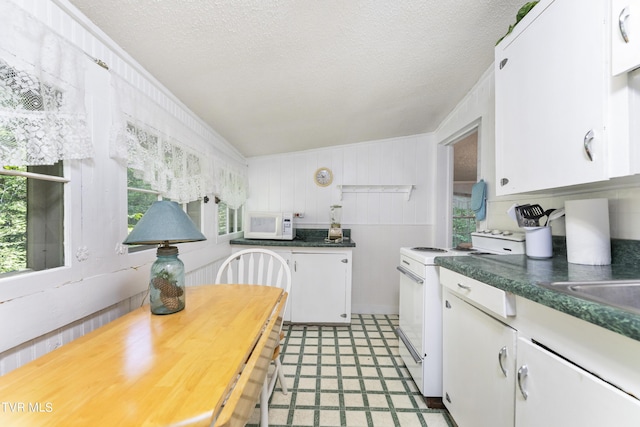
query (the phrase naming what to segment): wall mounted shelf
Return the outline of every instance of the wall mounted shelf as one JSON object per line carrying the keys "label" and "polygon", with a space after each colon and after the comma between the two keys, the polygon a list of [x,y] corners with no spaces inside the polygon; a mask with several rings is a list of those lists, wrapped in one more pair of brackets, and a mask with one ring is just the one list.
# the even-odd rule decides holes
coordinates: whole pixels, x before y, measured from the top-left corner
{"label": "wall mounted shelf", "polygon": [[410,200],[412,192],[416,185],[338,185],[337,187],[340,192],[340,200],[342,200],[344,193],[406,193],[406,201]]}

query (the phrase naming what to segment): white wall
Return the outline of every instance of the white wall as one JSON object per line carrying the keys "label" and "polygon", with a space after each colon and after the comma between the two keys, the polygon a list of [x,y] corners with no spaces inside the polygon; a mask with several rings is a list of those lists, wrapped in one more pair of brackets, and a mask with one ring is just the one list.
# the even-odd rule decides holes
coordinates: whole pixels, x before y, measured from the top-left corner
{"label": "white wall", "polygon": [[[224,158],[243,166],[246,161],[232,147],[190,111],[131,58],[75,10],[67,1],[15,0],[16,3],[91,56],[102,60],[110,66],[109,72],[87,57],[86,69],[87,107],[93,143],[96,151],[94,158],[81,161],[65,161],[65,175],[70,181],[65,188],[65,267],[0,278],[0,324],[4,325],[0,340],[0,375],[19,366],[139,306],[148,287],[150,265],[155,259],[155,250],[148,250],[130,254],[120,245],[127,233],[127,182],[126,167],[109,157],[109,138],[111,122],[110,77],[113,72],[129,81],[164,108],[198,138],[188,140],[198,152]],[[216,224],[217,208],[213,202],[203,205],[203,231],[208,241],[180,245],[180,257],[186,265],[188,285],[211,282],[219,260],[230,253],[228,242],[217,238]]]}
{"label": "white wall", "polygon": [[[437,202],[435,197],[436,159],[433,135],[425,134],[386,140],[365,142],[357,144],[271,156],[249,158],[249,196],[247,210],[260,210],[304,212],[304,218],[296,219],[296,228],[329,228],[330,205],[339,204],[343,206],[342,228],[350,228],[356,245],[353,255],[353,279],[352,310],[356,313],[398,313],[397,274],[396,267],[399,261],[399,248],[403,246],[434,245],[434,225]],[[415,188],[408,202],[404,194],[358,193],[345,193],[341,201],[338,186],[344,184],[414,184]],[[333,170],[334,180],[329,187],[318,187],[313,180],[313,174],[321,165]]]}
{"label": "white wall", "polygon": [[[310,151],[249,159],[249,209],[280,210],[304,212],[306,217],[298,221],[298,227],[328,227],[330,204],[340,203],[344,206],[343,227],[352,229],[357,246],[354,250],[353,311],[357,313],[397,313],[397,270],[400,246],[428,245],[445,246],[449,219],[447,176],[451,168],[448,149],[443,144],[479,125],[480,175],[489,184],[488,219],[480,227],[515,229],[504,212],[513,202],[536,201],[547,207],[559,207],[569,198],[606,197],[610,199],[611,235],[615,238],[640,239],[640,186],[638,178],[614,180],[604,185],[590,185],[535,195],[495,197],[495,172],[493,67],[490,67],[474,88],[441,124],[435,133]],[[64,207],[74,214],[66,225],[71,246],[67,252],[68,266],[54,270],[0,279],[0,324],[6,325],[0,335],[0,375],[139,306],[144,298],[150,265],[155,257],[153,251],[131,254],[121,253],[118,246],[126,233],[126,170],[107,156],[109,107],[103,101],[106,94],[99,85],[92,87],[93,137],[99,152],[93,161],[67,162],[67,172],[71,178],[68,193],[74,198]],[[125,53],[82,16],[65,0],[13,0],[89,54],[106,62],[112,70],[92,69],[93,77],[99,82],[114,73],[124,76],[204,139],[218,153],[240,163],[245,162],[232,147],[191,112]],[[215,230],[216,206],[211,202],[202,209],[208,241],[181,245],[180,252],[188,272],[188,285],[210,282],[220,260],[230,252],[227,242],[217,240]],[[401,195],[383,194],[348,194],[340,201],[338,184],[416,184],[410,202]],[[312,174],[320,166],[330,167],[336,177],[328,189],[313,185]],[[87,249],[90,257],[82,262],[74,258],[78,249]],[[564,234],[563,223],[554,226],[554,234]]]}
{"label": "white wall", "polygon": [[[443,145],[452,140],[457,135],[462,133],[475,123],[479,123],[480,165],[480,177],[487,181],[488,189],[487,220],[480,223],[481,228],[508,230],[518,230],[517,226],[506,214],[507,209],[514,203],[539,203],[544,209],[564,207],[564,200],[596,198],[609,198],[611,238],[640,240],[640,176],[613,179],[603,183],[590,184],[546,191],[533,194],[523,194],[497,197],[495,193],[496,183],[495,171],[494,80],[492,65],[471,91],[442,123],[434,134],[439,150],[446,151]],[[564,219],[553,223],[553,235],[565,236]],[[446,197],[446,190],[441,189],[442,197]],[[539,165],[543,174],[545,165]]]}

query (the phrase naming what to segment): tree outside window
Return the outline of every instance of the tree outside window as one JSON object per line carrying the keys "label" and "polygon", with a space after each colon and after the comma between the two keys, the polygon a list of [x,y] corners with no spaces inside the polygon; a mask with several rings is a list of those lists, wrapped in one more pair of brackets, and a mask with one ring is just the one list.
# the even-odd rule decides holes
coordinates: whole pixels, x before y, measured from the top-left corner
{"label": "tree outside window", "polygon": [[218,204],[218,214],[217,218],[218,222],[218,235],[221,236],[242,231],[242,218],[243,208],[242,206],[237,209],[230,208],[226,203],[220,201]]}
{"label": "tree outside window", "polygon": [[0,274],[28,271],[35,271],[64,266],[64,182],[51,181],[51,177],[63,177],[62,161],[54,165],[19,167],[4,167],[0,180]]}

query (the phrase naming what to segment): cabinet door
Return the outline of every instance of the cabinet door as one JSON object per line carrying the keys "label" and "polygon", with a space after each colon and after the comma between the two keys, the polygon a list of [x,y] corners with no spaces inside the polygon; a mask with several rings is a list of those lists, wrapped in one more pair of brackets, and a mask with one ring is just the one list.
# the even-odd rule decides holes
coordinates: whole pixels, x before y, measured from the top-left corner
{"label": "cabinet door", "polygon": [[[640,401],[614,387],[575,365],[522,337],[518,342],[518,386],[519,390],[516,394],[516,427],[558,426],[595,427],[609,426],[624,427],[638,426],[640,421]],[[523,393],[527,395],[526,400]]]}
{"label": "cabinet door", "polygon": [[611,53],[612,75],[617,75],[631,70],[640,66],[640,0],[611,0]]}
{"label": "cabinet door", "polygon": [[302,323],[345,323],[350,322],[350,294],[350,285],[351,266],[349,257],[342,253],[293,253],[292,257],[293,263],[293,285],[291,307],[291,321]]}
{"label": "cabinet door", "polygon": [[503,426],[512,427],[514,422],[514,411],[516,331],[493,318],[455,296],[445,288],[443,296],[444,303],[443,314],[443,401],[459,427],[487,426],[498,427]]}
{"label": "cabinet door", "polygon": [[[606,2],[586,2],[582,0],[542,1],[533,8],[526,20],[496,47],[495,67],[496,137],[496,191],[498,195],[546,189],[602,180],[607,178],[605,140],[606,95],[609,75],[606,58]],[[585,144],[591,153],[591,158],[585,149]]]}

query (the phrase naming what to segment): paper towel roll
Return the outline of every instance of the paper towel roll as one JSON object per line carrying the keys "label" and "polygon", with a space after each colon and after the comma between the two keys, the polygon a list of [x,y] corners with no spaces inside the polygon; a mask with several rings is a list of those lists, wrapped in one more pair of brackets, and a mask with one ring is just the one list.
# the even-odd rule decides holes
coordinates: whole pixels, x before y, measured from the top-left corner
{"label": "paper towel roll", "polygon": [[593,265],[609,265],[611,261],[611,251],[609,221],[608,199],[588,199],[586,200],[573,200],[565,202],[566,218],[566,234],[567,258],[569,263]]}

